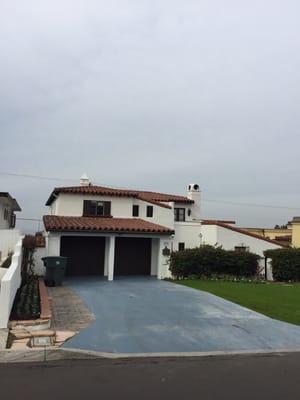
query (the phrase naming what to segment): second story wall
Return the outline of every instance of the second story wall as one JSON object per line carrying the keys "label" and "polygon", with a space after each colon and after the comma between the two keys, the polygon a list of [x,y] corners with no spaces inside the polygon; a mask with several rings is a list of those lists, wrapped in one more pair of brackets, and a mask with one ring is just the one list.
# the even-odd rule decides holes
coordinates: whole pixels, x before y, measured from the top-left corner
{"label": "second story wall", "polygon": [[[139,205],[139,213],[138,218],[174,229],[174,211],[172,207],[170,208],[161,207],[138,199],[126,197],[104,196],[68,194],[61,193],[50,207],[50,214],[54,215],[69,216],[83,216],[83,205],[85,200],[107,201],[111,202],[111,216],[117,218],[133,218],[133,205]],[[147,206],[153,207],[153,217],[147,217]]]}

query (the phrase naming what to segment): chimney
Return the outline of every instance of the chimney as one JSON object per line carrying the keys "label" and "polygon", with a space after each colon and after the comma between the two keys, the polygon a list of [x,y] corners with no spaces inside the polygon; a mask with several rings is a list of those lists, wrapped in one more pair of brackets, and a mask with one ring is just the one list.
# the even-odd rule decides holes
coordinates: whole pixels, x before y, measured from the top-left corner
{"label": "chimney", "polygon": [[191,207],[191,216],[193,220],[200,220],[201,216],[201,195],[200,188],[198,184],[193,183],[188,185],[187,195],[188,199],[192,200],[195,202],[194,203]]}
{"label": "chimney", "polygon": [[80,178],[80,186],[90,186],[91,184],[91,183],[87,175],[84,173]]}

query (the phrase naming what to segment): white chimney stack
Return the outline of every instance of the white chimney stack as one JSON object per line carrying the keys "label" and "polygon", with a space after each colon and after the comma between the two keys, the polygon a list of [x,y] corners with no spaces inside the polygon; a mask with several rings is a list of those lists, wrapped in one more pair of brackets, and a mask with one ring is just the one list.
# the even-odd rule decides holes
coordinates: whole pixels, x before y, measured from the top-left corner
{"label": "white chimney stack", "polygon": [[80,186],[90,186],[91,184],[88,176],[84,173],[80,178]]}
{"label": "white chimney stack", "polygon": [[194,201],[194,203],[191,208],[191,216],[193,220],[200,220],[201,216],[201,193],[200,188],[198,184],[193,183],[188,185],[187,196],[189,199]]}

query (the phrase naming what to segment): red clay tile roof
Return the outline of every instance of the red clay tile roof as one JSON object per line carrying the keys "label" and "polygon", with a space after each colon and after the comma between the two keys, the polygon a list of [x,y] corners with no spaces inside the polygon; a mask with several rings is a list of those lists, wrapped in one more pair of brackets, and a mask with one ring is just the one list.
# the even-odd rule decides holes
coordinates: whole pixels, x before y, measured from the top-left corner
{"label": "red clay tile roof", "polygon": [[84,232],[115,232],[138,233],[145,233],[166,234],[170,235],[174,233],[174,231],[166,227],[136,218],[114,218],[92,217],[80,217],[45,215],[43,219],[46,231],[70,231],[75,232],[79,231]]}
{"label": "red clay tile roof", "polygon": [[230,224],[235,224],[236,222],[237,221],[229,220],[218,220],[208,219],[204,219],[206,220],[201,220],[202,224],[208,225],[209,224],[219,223]]}
{"label": "red clay tile roof", "polygon": [[168,205],[163,203],[173,202],[189,204],[193,204],[194,201],[184,196],[166,194],[154,192],[146,191],[141,191],[125,189],[120,189],[110,188],[99,186],[92,185],[88,186],[59,187],[54,189],[46,203],[48,206],[52,204],[56,197],[59,193],[84,194],[93,195],[111,196],[122,197],[131,197],[139,199],[148,202],[167,208],[172,208]]}
{"label": "red clay tile roof", "polygon": [[240,228],[234,227],[232,225],[228,225],[219,221],[207,220],[206,221],[202,221],[202,225],[216,225],[242,234],[247,235],[254,238],[266,241],[273,244],[278,245],[282,247],[290,247],[284,244],[274,240],[249,232],[245,230]]}

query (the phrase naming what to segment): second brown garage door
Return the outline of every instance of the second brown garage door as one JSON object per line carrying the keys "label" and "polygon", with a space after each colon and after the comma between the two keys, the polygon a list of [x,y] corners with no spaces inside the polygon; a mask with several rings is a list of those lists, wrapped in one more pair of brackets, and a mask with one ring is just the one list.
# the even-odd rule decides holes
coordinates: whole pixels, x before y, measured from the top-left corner
{"label": "second brown garage door", "polygon": [[125,275],[151,275],[151,239],[145,238],[116,238],[115,249],[115,262],[114,273],[116,276]]}

